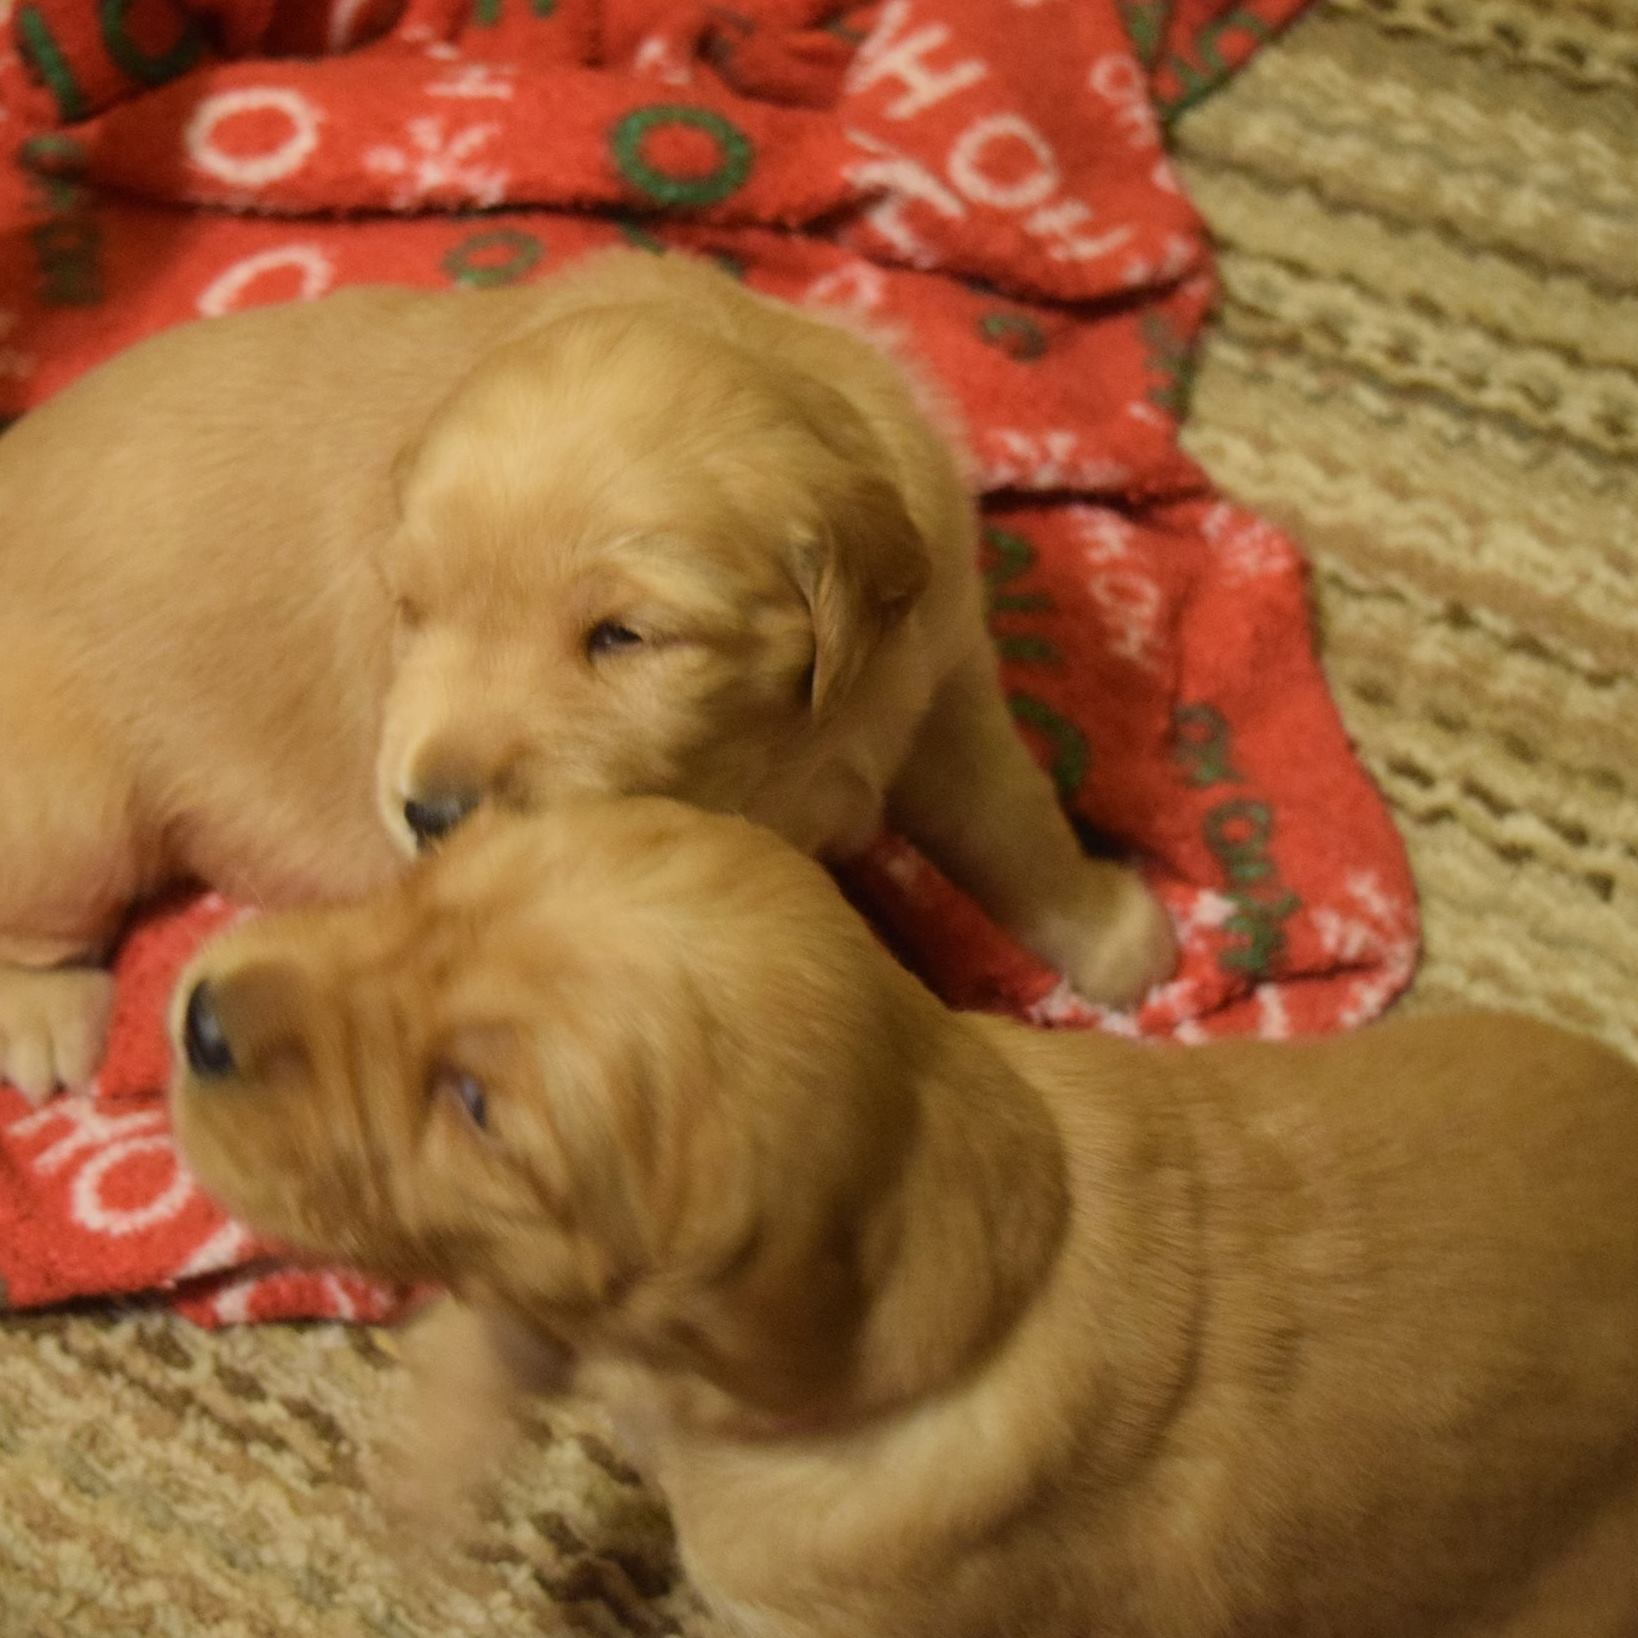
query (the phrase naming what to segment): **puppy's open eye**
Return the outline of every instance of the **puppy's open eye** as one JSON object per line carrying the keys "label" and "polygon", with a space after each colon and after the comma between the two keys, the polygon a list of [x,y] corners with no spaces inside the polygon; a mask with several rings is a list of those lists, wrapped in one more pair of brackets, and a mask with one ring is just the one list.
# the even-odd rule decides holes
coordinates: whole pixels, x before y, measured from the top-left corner
{"label": "puppy's open eye", "polygon": [[487,1093],[482,1083],[470,1073],[452,1068],[440,1070],[434,1081],[434,1093],[457,1106],[478,1131],[488,1130]]}
{"label": "puppy's open eye", "polygon": [[642,645],[643,639],[636,631],[618,621],[606,620],[599,622],[590,629],[585,638],[585,651],[590,658],[631,649]]}

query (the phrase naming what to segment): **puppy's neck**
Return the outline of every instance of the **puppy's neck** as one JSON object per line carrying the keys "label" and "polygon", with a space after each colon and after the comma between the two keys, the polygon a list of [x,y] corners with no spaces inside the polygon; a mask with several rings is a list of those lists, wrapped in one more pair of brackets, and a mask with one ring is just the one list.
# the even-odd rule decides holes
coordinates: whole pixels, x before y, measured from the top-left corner
{"label": "puppy's neck", "polygon": [[871,1415],[937,1394],[979,1366],[1027,1310],[1053,1268],[1066,1231],[1069,1197],[1062,1138],[1042,1098],[996,1050],[976,1020],[948,1013],[925,1058],[914,1066],[917,1134],[897,1188],[864,1236],[862,1263],[872,1297],[864,1318],[848,1405],[855,1415]]}
{"label": "puppy's neck", "polygon": [[[870,1097],[904,1102],[910,1137],[889,1179],[854,1207],[850,1286],[857,1298],[842,1304],[807,1299],[824,1288],[825,1270],[785,1270],[788,1303],[729,1294],[718,1312],[714,1355],[657,1357],[652,1351],[593,1343],[581,1389],[605,1400],[620,1421],[641,1423],[643,1443],[762,1442],[830,1436],[864,1428],[960,1386],[1002,1345],[1051,1276],[1068,1225],[1069,1197],[1062,1140],[1044,1101],[1006,1061],[977,1022],[952,1015],[921,994],[929,1016],[908,1021],[905,1036],[918,1044],[913,1060],[888,1051]],[[732,1353],[723,1352],[723,1338],[739,1339]]]}

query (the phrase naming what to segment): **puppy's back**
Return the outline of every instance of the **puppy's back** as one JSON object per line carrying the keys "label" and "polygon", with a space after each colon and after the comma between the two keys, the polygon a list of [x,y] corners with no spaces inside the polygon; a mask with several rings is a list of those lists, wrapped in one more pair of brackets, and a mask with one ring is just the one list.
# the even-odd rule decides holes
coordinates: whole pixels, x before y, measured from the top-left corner
{"label": "puppy's back", "polygon": [[[1162,1084],[1181,1101],[1197,1134],[1201,1305],[1195,1380],[1171,1433],[1172,1477],[1151,1492],[1149,1526],[1186,1517],[1222,1587],[1278,1620],[1268,1630],[1338,1634],[1455,1634],[1477,1610],[1524,1610],[1572,1557],[1597,1574],[1625,1621],[1638,1624],[1638,1539],[1611,1550],[1610,1519],[1638,1520],[1638,1071],[1599,1045],[1524,1019],[1476,1015],[1398,1021],[1325,1042],[1219,1047],[1160,1059]],[[1497,1624],[1497,1633],[1558,1633],[1568,1627]],[[1587,1638],[1638,1627],[1587,1625]]]}
{"label": "puppy's back", "polygon": [[389,468],[399,445],[455,377],[519,316],[515,292],[473,298],[373,288],[176,327],[137,345],[77,381],[0,436],[0,638],[13,648],[19,631],[42,653],[41,673],[123,758],[121,807],[128,807],[176,858],[149,860],[153,874],[177,867],[268,898],[356,890],[378,877],[393,857],[369,798],[375,722],[390,614],[373,556],[394,515]]}
{"label": "puppy's back", "polygon": [[514,305],[366,286],[308,303],[291,303],[174,327],[119,353],[25,416],[0,441],[0,559],[13,592],[42,582],[161,574],[182,559],[195,573],[225,558],[255,570],[257,529],[276,516],[278,557],[287,575],[303,541],[290,522],[308,512],[356,525],[358,497],[385,484],[368,485],[367,458],[383,469],[406,430],[424,418],[433,400],[515,315]]}

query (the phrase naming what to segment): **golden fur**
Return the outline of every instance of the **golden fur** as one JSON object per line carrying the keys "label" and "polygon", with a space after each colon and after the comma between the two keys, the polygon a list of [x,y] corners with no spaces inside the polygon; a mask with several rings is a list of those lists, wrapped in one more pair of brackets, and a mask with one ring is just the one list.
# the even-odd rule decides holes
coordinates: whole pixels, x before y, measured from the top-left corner
{"label": "golden fur", "polygon": [[450,1287],[459,1304],[430,1322],[442,1405],[426,1415],[441,1481],[528,1337],[534,1386],[552,1375],[609,1406],[669,1499],[695,1584],[739,1633],[779,1638],[1632,1638],[1638,1615],[1638,1073],[1602,1048],[1537,1023],[1487,1015],[1401,1021],[1317,1042],[1166,1048],[949,1012],[887,956],[820,870],[761,829],[659,799],[567,806],[535,821],[480,820],[395,888],[358,906],[251,922],[202,955],[178,995],[176,1030],[196,1061],[173,1095],[178,1132],[203,1182],[254,1224],[314,1252]]}
{"label": "golden fur", "polygon": [[756,817],[811,853],[856,852],[890,816],[1023,939],[1097,1000],[1129,1001],[1171,966],[1167,919],[1129,871],[1087,859],[1009,719],[983,623],[973,509],[950,446],[900,370],[857,335],[753,295],[707,264],[634,252],[603,256],[543,285],[483,294],[368,289],[168,330],[90,374],[0,437],[0,739],[8,754],[0,816],[0,1069],[33,1094],[85,1078],[95,1054],[107,982],[91,968],[135,897],[182,876],[267,904],[323,900],[380,883],[415,849],[405,804],[415,799],[533,809],[572,795],[657,792]]}

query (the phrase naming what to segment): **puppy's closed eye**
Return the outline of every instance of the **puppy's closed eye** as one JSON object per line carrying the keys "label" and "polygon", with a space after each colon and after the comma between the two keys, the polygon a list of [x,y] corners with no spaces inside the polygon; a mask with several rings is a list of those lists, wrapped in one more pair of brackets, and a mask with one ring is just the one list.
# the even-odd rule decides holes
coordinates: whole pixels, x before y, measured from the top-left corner
{"label": "puppy's closed eye", "polygon": [[466,1071],[447,1066],[440,1069],[433,1078],[432,1095],[451,1103],[478,1132],[485,1132],[488,1127],[488,1101],[486,1089],[478,1077]]}
{"label": "puppy's closed eye", "polygon": [[585,650],[589,658],[593,658],[625,651],[642,646],[644,640],[641,635],[630,627],[616,620],[605,620],[599,622],[588,631],[585,640]]}

